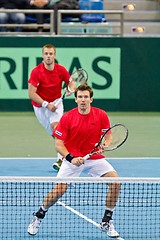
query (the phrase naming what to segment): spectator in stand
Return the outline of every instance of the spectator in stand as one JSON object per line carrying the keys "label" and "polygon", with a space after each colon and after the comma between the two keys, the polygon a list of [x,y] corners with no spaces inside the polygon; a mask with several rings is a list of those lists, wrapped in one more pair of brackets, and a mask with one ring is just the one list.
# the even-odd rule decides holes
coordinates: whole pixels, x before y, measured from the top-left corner
{"label": "spectator in stand", "polygon": [[[50,2],[52,1],[46,0],[31,0],[30,3],[31,8],[34,9],[48,9],[49,3]],[[49,14],[45,14],[40,13],[36,14],[28,14],[28,16],[34,19],[34,18],[36,19],[36,23],[39,24],[43,24],[45,22],[45,18],[48,19],[49,19],[50,15]],[[38,32],[43,32],[43,27],[38,27]],[[53,0],[54,4],[57,0]]]}
{"label": "spectator in stand", "polygon": [[[0,0],[0,9],[3,10],[12,9],[10,10],[17,9],[15,10],[26,9],[35,9],[43,7],[50,2],[47,0]],[[0,24],[15,23],[17,26],[14,29],[14,31],[19,32],[21,32],[23,28],[21,27],[23,26],[18,26],[19,23],[20,24],[24,24],[26,21],[26,17],[25,13],[17,13],[9,12],[11,13],[1,12],[0,15]],[[6,32],[8,31],[8,27],[2,26],[0,26],[0,32]],[[37,13],[37,19],[40,19],[40,17]],[[53,1],[56,2],[56,0]],[[40,20],[39,20],[37,21],[42,21]]]}
{"label": "spectator in stand", "polygon": [[[79,1],[77,0],[31,0],[30,2],[33,7],[35,8],[35,7],[43,9],[53,9],[54,11],[54,31],[57,35],[57,13],[58,9],[64,9],[68,10],[71,9],[75,10],[79,10]],[[37,23],[42,24],[45,20],[45,18],[49,18],[49,16],[47,17],[43,14],[37,14],[40,16],[36,16],[37,18]],[[79,18],[79,16],[74,14],[69,15],[67,14],[63,14],[62,17],[71,18]]]}
{"label": "spectator in stand", "polygon": [[[17,23],[17,27],[15,27],[15,31],[18,32],[22,31],[22,27],[18,26],[18,24],[24,24],[25,22],[25,14],[23,13],[12,13],[14,12],[9,13],[1,12],[0,15],[0,24],[15,23]],[[28,2],[27,0],[0,0],[0,7],[1,11],[3,9],[25,9]],[[8,28],[4,26],[5,27],[0,27],[0,31],[3,32],[4,32],[8,31]]]}
{"label": "spectator in stand", "polygon": [[35,6],[39,8],[42,8],[47,6],[48,7],[53,7],[54,4],[60,0],[31,0],[30,3],[30,4]]}

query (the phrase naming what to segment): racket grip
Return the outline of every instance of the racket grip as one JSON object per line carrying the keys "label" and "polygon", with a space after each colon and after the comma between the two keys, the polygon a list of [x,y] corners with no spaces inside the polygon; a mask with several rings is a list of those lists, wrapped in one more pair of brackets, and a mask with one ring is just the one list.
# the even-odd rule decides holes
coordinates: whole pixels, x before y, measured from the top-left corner
{"label": "racket grip", "polygon": [[88,159],[90,156],[90,154],[88,154],[83,157],[84,161]]}
{"label": "racket grip", "polygon": [[54,104],[57,108],[58,104],[63,100],[60,99]]}

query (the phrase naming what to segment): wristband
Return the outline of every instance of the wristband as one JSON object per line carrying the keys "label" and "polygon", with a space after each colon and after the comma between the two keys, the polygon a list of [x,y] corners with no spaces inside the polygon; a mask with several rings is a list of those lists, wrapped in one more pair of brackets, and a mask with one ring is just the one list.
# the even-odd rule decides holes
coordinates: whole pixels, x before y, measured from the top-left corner
{"label": "wristband", "polygon": [[66,155],[65,159],[71,163],[71,162],[74,157],[73,155],[69,153],[69,154]]}
{"label": "wristband", "polygon": [[71,90],[71,89],[68,85],[67,88],[70,93],[72,93],[74,92],[74,90]]}
{"label": "wristband", "polygon": [[42,106],[42,107],[46,108],[49,103],[47,101],[43,101]]}

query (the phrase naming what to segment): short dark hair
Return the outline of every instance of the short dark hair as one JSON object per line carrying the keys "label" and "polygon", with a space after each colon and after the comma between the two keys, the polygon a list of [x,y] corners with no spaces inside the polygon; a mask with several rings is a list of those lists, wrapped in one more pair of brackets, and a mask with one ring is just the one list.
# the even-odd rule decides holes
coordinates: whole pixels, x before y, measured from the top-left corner
{"label": "short dark hair", "polygon": [[93,91],[91,87],[86,84],[81,84],[83,85],[78,86],[75,91],[74,94],[77,99],[77,92],[80,91],[89,91],[90,95],[90,98],[94,97],[93,96]]}

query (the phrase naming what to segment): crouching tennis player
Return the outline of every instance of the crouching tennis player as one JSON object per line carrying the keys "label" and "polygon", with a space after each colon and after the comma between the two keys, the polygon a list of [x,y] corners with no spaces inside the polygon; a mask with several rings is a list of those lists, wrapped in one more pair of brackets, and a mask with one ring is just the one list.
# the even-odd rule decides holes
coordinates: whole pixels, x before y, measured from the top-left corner
{"label": "crouching tennis player", "polygon": [[[95,144],[99,142],[99,140],[105,129],[110,128],[110,122],[108,116],[105,111],[91,106],[93,99],[93,92],[90,86],[84,85],[80,85],[75,92],[75,102],[77,103],[77,107],[64,114],[60,120],[55,130],[54,129],[53,135],[55,138],[55,147],[57,151],[65,158],[59,171],[56,177],[79,177],[82,171],[87,170],[89,175],[96,177],[113,177],[117,178],[118,176],[115,170],[105,159],[105,157],[101,154],[103,153],[92,155],[92,157],[84,162],[83,156],[87,154],[94,148]],[[32,235],[37,234],[41,223],[50,207],[55,204],[60,197],[66,192],[68,184],[64,183],[57,183],[54,187],[54,189],[50,191],[44,199],[43,203],[39,210],[34,214],[34,217],[31,223],[28,227],[28,233]],[[108,192],[106,198],[106,208],[100,224],[101,229],[106,232],[109,237],[115,238],[119,236],[119,234],[115,229],[112,218],[113,211],[116,205],[118,198],[120,190],[120,183],[110,183]]]}

